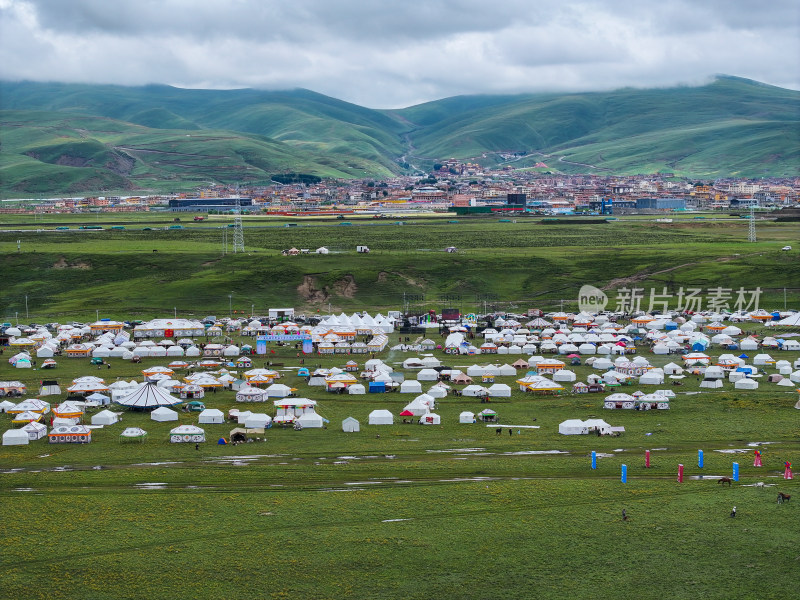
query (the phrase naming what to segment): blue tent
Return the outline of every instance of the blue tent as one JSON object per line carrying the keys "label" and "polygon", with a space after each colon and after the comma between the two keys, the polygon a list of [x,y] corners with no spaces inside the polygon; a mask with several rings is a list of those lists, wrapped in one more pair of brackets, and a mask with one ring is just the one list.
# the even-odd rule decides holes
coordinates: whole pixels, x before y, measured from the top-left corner
{"label": "blue tent", "polygon": [[369,390],[368,388],[369,393],[382,393],[386,391],[385,382],[370,382],[369,385]]}
{"label": "blue tent", "polygon": [[738,357],[738,358],[745,359],[749,358],[748,355],[747,355],[743,353],[743,354]]}
{"label": "blue tent", "polygon": [[306,377],[310,376],[310,373],[308,368],[302,367],[298,369],[298,371],[297,376],[301,377],[305,376]]}
{"label": "blue tent", "polygon": [[696,340],[692,345],[692,351],[699,352],[705,351],[706,350],[708,346],[708,342],[705,340]]}
{"label": "blue tent", "polygon": [[678,325],[675,321],[670,321],[665,324],[665,331],[671,331],[676,330],[678,329]]}

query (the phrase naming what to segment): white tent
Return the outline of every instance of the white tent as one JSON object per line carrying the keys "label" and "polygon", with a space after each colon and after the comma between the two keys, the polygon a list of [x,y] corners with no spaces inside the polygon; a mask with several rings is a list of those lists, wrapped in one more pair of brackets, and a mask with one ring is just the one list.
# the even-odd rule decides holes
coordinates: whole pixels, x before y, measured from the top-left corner
{"label": "white tent", "polygon": [[469,411],[462,411],[459,416],[459,423],[465,423],[470,424],[476,422],[474,413]]}
{"label": "white tent", "polygon": [[492,385],[488,388],[488,392],[490,397],[511,397],[511,388],[506,384],[501,383],[497,383]]}
{"label": "white tent", "polygon": [[295,422],[300,424],[304,428],[322,428],[324,425],[324,421],[322,417],[318,414],[314,412],[307,412],[297,417]]}
{"label": "white tent", "polygon": [[664,383],[664,376],[662,372],[656,370],[652,370],[642,375],[639,379],[639,383],[643,385],[660,385]]}
{"label": "white tent", "polygon": [[418,423],[425,425],[437,425],[441,424],[441,419],[440,415],[433,413],[428,413],[421,416]]}
{"label": "white tent", "polygon": [[203,429],[196,426],[187,424],[178,426],[170,431],[170,442],[175,443],[198,443],[205,442],[205,434]]}
{"label": "white tent", "polygon": [[710,366],[705,369],[704,378],[707,379],[723,379],[725,376],[725,374],[721,367],[717,366]]}
{"label": "white tent", "polygon": [[158,422],[177,421],[178,419],[178,413],[175,411],[165,407],[159,407],[151,412],[151,419]]}
{"label": "white tent", "polygon": [[723,383],[721,379],[705,379],[701,382],[699,387],[703,388],[714,389],[718,389],[723,387]]}
{"label": "white tent", "polygon": [[478,397],[484,395],[488,395],[488,389],[479,385],[473,384],[465,387],[462,391],[462,396],[467,397]]}
{"label": "white tent", "polygon": [[563,370],[556,371],[553,375],[553,380],[557,382],[572,382],[576,381],[576,374],[572,371],[561,369]]}
{"label": "white tent", "polygon": [[735,389],[752,390],[758,389],[758,382],[752,379],[744,378],[736,381],[734,385]]}
{"label": "white tent", "polygon": [[352,417],[347,417],[342,423],[342,430],[346,433],[356,433],[361,431],[361,427],[356,419]]}
{"label": "white tent", "polygon": [[2,446],[21,445],[28,445],[30,440],[28,433],[27,433],[21,429],[9,429],[2,436]]}
{"label": "white tent", "polygon": [[393,425],[393,416],[391,412],[382,408],[381,410],[375,410],[370,413],[368,419],[368,423],[371,425]]}
{"label": "white tent", "polygon": [[204,409],[198,416],[198,423],[203,424],[220,424],[224,422],[224,414],[221,410],[215,409]]}
{"label": "white tent", "polygon": [[683,368],[673,362],[671,362],[666,365],[663,368],[664,373],[668,375],[679,375],[683,373]]}
{"label": "white tent", "polygon": [[133,408],[141,408],[146,409],[155,408],[163,406],[170,406],[181,403],[181,400],[172,396],[167,392],[153,383],[148,382],[141,385],[132,393],[114,401],[121,405]]}
{"label": "white tent", "polygon": [[434,385],[425,393],[435,399],[443,398],[447,396],[447,388],[439,385]]}
{"label": "white tent", "polygon": [[29,438],[29,440],[34,441],[42,438],[47,435],[47,428],[44,424],[36,422],[30,422],[21,428],[21,430],[26,432]]}
{"label": "white tent", "polygon": [[416,397],[412,402],[408,404],[404,407],[403,412],[409,412],[416,416],[420,416],[429,412],[430,412],[430,408],[429,404],[422,400]]}
{"label": "white tent", "polygon": [[[270,416],[264,413],[249,413],[243,421],[238,420],[244,424],[246,428],[258,428],[262,429],[266,428],[270,425],[272,420]],[[240,417],[241,419],[241,412]]]}
{"label": "white tent", "polygon": [[439,373],[433,369],[423,369],[418,372],[417,377],[417,381],[438,381]]}
{"label": "white tent", "polygon": [[292,393],[292,388],[284,384],[277,383],[269,385],[265,390],[269,398],[282,398],[287,397]]}
{"label": "white tent", "polygon": [[104,410],[96,414],[91,417],[91,425],[111,425],[118,422],[119,418],[117,414],[109,410]]}
{"label": "white tent", "polygon": [[406,380],[401,384],[400,389],[400,393],[411,393],[418,394],[422,393],[422,388],[420,382],[415,380]]}
{"label": "white tent", "polygon": [[563,435],[574,435],[587,434],[588,430],[583,421],[579,419],[569,419],[559,424],[559,433]]}

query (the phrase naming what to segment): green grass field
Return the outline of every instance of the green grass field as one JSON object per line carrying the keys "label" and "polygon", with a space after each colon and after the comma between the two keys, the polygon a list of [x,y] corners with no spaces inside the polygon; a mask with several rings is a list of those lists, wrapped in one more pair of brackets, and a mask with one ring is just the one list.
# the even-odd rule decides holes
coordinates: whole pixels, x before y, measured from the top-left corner
{"label": "green grass field", "polygon": [[[502,424],[540,426],[501,432],[479,424],[457,424],[460,411],[485,409],[476,399],[450,396],[438,402],[442,426],[367,426],[368,413],[382,407],[398,414],[414,394],[335,395],[307,386],[296,376],[297,352],[288,346],[254,362],[283,362],[283,381],[319,403],[318,412],[331,422],[323,430],[268,429],[260,441],[235,446],[215,444],[235,425],[205,425],[205,444],[169,444],[168,432],[176,423],[153,423],[145,413],[125,412],[122,423],[94,431],[91,445],[51,445],[42,439],[28,446],[0,447],[0,500],[4,509],[0,554],[0,597],[51,598],[231,597],[240,598],[788,598],[796,591],[798,499],[778,507],[777,490],[796,496],[798,484],[781,479],[783,460],[800,464],[800,412],[793,408],[798,392],[764,381],[754,393],[725,388],[700,394],[696,377],[685,378],[669,411],[603,410],[601,394],[538,397],[518,391],[512,376],[496,378],[514,389],[511,397],[492,402]],[[153,317],[265,312],[267,307],[294,306],[306,311],[400,309],[404,292],[418,295],[411,308],[483,308],[483,300],[520,311],[533,308],[573,310],[583,282],[606,288],[611,299],[619,286],[763,288],[762,307],[783,308],[783,287],[790,307],[800,307],[798,260],[779,248],[798,239],[798,224],[759,223],[759,242],[747,244],[745,222],[685,219],[666,226],[643,218],[600,225],[545,225],[533,220],[504,224],[492,219],[412,220],[407,225],[302,221],[293,229],[266,218],[246,218],[246,254],[221,256],[221,217],[199,225],[182,215],[183,230],[168,230],[171,214],[28,217],[4,214],[0,236],[1,318],[36,322]],[[0,355],[0,380],[23,379],[34,398],[41,378],[56,378],[64,390],[79,374],[139,380],[143,368],[169,361],[145,358],[140,366],[110,358],[111,369],[92,367],[87,359],[60,358],[53,371],[15,369]],[[620,438],[558,435],[558,423],[568,418],[598,417],[627,429]],[[205,406],[226,411],[233,407],[275,414],[271,405],[240,405],[229,390],[205,396]],[[447,357],[435,354],[453,367],[516,360],[514,356]],[[329,246],[331,255],[283,257],[281,248]],[[150,435],[143,444],[118,441],[125,426],[142,426]],[[733,460],[741,465],[741,481],[728,489],[706,477],[730,475]],[[342,366],[346,357],[306,357],[306,365]],[[361,433],[344,434],[340,424],[349,415],[361,421]],[[396,367],[410,355],[388,350],[380,358]],[[762,468],[752,467],[754,443],[764,443]],[[676,357],[654,356],[644,348],[639,351],[660,367]],[[800,353],[769,351],[775,359],[797,360]],[[197,414],[179,411],[179,423],[197,423]],[[590,451],[601,452],[597,471],[590,470]],[[104,231],[75,230],[82,223],[103,225]],[[676,482],[677,464],[686,466],[685,483]],[[628,484],[619,482],[621,464],[628,465]],[[652,449],[652,468],[644,468],[644,450]],[[373,252],[357,255],[354,246],[365,242]],[[585,381],[591,367],[570,367]],[[705,451],[705,468],[697,468],[697,449]],[[462,301],[441,300],[443,294],[461,295]],[[458,255],[443,253],[446,245],[458,246]],[[752,487],[759,480],[775,487]]]}
{"label": "green grass field", "polygon": [[[800,422],[793,406],[797,394],[764,382],[758,392],[723,391],[692,396],[698,382],[688,377],[669,411],[603,411],[601,394],[537,397],[514,390],[512,397],[491,403],[503,423],[540,425],[497,437],[493,427],[456,424],[459,411],[483,409],[475,399],[450,396],[439,403],[442,426],[368,426],[367,414],[377,407],[397,413],[414,395],[341,396],[306,387],[290,367],[299,363],[291,349],[279,349],[270,358],[286,364],[282,381],[319,401],[318,412],[331,421],[326,430],[269,429],[261,442],[236,446],[214,444],[235,425],[205,425],[208,442],[199,446],[168,444],[167,433],[176,423],[153,423],[146,413],[126,412],[122,423],[95,431],[88,446],[52,446],[41,440],[29,446],[0,448],[5,530],[0,546],[5,576],[0,586],[5,597],[168,597],[178,590],[195,597],[427,598],[433,595],[450,598],[588,597],[769,598],[792,594],[797,515],[793,504],[775,506],[775,490],[793,493],[798,486],[779,478],[784,460],[800,460]],[[65,384],[82,373],[129,379],[164,359],[144,359],[141,366],[111,359],[112,369],[98,371],[84,359],[60,358],[58,368],[45,373]],[[556,432],[560,420],[596,416],[627,429],[621,438],[565,437]],[[273,411],[268,406],[236,404],[231,391],[205,396],[206,407]],[[733,460],[741,464],[741,482],[730,489],[694,477],[730,474]],[[0,379],[21,378],[33,389],[45,372],[16,370],[2,363]],[[145,444],[118,442],[122,427],[137,425],[150,432]],[[66,584],[58,588],[30,590],[30,581],[42,573]],[[448,365],[463,366],[504,357],[443,357]],[[363,423],[360,434],[343,434],[338,424],[348,415]],[[764,468],[752,468],[752,442],[763,442]],[[305,361],[330,366],[343,364],[343,357],[315,358]],[[589,451],[601,452],[597,471],[590,470]],[[686,482],[675,482],[678,462],[686,465]],[[705,469],[696,468],[696,451],[705,449]],[[628,484],[619,483],[620,464],[628,465]],[[196,423],[196,413],[180,413],[180,423]],[[651,469],[644,469],[644,449],[653,449]],[[757,481],[779,484],[765,490],[746,486]],[[392,352],[383,358],[392,365],[406,356]],[[665,365],[669,357],[651,357],[654,364]],[[590,367],[573,368],[584,380]],[[796,359],[799,353],[780,353],[779,358]],[[513,386],[514,377],[497,378]],[[727,517],[736,504],[737,519]],[[623,507],[631,520],[620,520]]]}
{"label": "green grass field", "polygon": [[[343,227],[336,221],[292,220],[298,227],[282,227],[287,221],[256,217],[245,219],[245,254],[223,254],[223,226],[232,222],[219,216],[198,224],[183,216],[184,229],[168,230],[173,216],[155,213],[143,215],[48,215],[41,221],[5,215],[7,232],[0,233],[0,261],[6,280],[0,295],[1,318],[24,314],[27,295],[28,315],[88,319],[99,311],[112,319],[138,315],[221,313],[228,310],[265,312],[269,306],[294,306],[306,311],[327,310],[390,310],[402,307],[405,295],[420,310],[453,303],[466,312],[492,304],[513,310],[564,308],[577,310],[578,290],[584,283],[607,289],[613,302],[615,290],[629,285],[674,293],[682,287],[762,289],[761,303],[771,309],[783,309],[785,287],[788,306],[798,305],[800,265],[793,253],[779,250],[800,237],[797,223],[759,223],[758,243],[746,243],[747,223],[739,220],[678,220],[668,225],[643,218],[590,225],[546,224],[531,218],[508,224],[491,219],[460,219],[454,224],[443,218],[403,221],[403,226],[391,221],[354,220],[354,226]],[[281,256],[280,251],[292,247],[314,249],[328,246],[330,255]],[[106,227],[103,231],[77,231],[78,223]],[[369,245],[370,255],[356,254],[355,245]],[[446,246],[457,246],[457,254],[444,253]],[[70,227],[68,231],[55,231],[57,224]],[[111,225],[127,227],[124,231],[110,230]],[[233,234],[226,228],[230,251]]]}

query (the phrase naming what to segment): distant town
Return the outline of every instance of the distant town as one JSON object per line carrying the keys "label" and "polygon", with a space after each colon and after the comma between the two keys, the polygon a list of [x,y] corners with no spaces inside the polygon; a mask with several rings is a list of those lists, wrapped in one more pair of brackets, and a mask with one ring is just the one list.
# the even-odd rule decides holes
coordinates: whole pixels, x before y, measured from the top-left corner
{"label": "distant town", "polygon": [[668,173],[628,176],[556,175],[540,172],[548,167],[540,162],[533,171],[504,169],[488,170],[478,165],[450,159],[434,165],[435,169],[426,177],[403,176],[388,179],[334,180],[299,174],[282,175],[269,185],[248,187],[225,185],[200,186],[195,192],[154,195],[68,197],[62,198],[5,200],[0,208],[1,213],[59,213],[156,211],[224,213],[235,210],[237,203],[244,214],[269,214],[294,216],[372,214],[376,217],[395,215],[437,212],[453,212],[461,215],[487,213],[529,213],[551,215],[655,214],[691,210],[717,210],[797,208],[800,201],[800,178],[728,179],[701,181],[680,178]]}

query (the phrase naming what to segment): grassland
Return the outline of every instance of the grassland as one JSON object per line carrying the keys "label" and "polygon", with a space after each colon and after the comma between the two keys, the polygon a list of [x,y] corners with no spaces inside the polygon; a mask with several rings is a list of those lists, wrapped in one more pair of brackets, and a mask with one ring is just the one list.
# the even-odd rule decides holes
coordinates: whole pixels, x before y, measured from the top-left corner
{"label": "grassland", "polygon": [[[668,412],[603,411],[601,394],[536,397],[516,391],[508,398],[491,403],[503,423],[540,425],[497,437],[493,427],[456,424],[459,411],[483,409],[474,399],[451,397],[440,400],[441,427],[365,425],[369,411],[384,407],[397,414],[413,396],[396,394],[357,396],[327,394],[294,376],[295,350],[278,348],[268,357],[285,365],[283,381],[319,401],[319,412],[331,421],[328,430],[269,429],[260,443],[216,446],[215,439],[227,436],[232,425],[205,425],[208,441],[199,447],[167,443],[167,432],[175,423],[153,423],[146,413],[126,412],[121,424],[94,431],[91,445],[2,447],[0,493],[5,507],[0,589],[4,596],[72,598],[169,597],[178,592],[196,597],[443,598],[582,598],[615,596],[625,598],[775,598],[792,594],[796,513],[794,505],[774,506],[775,489],[795,493],[797,485],[779,478],[783,461],[800,459],[795,394],[764,383],[758,392],[723,391],[692,396],[698,382],[689,377]],[[57,369],[46,373],[64,384],[82,373],[129,379],[160,359],[145,359],[140,366],[111,359],[112,369],[97,371],[85,360],[61,358]],[[627,429],[621,439],[558,436],[557,423],[566,418],[598,416]],[[692,477],[729,474],[733,459],[741,463],[741,483],[730,489]],[[204,397],[206,407],[260,409],[259,405],[236,405],[231,391]],[[116,438],[123,427],[139,425],[150,433],[145,444],[120,443]],[[44,372],[15,370],[3,362],[0,379],[21,378],[33,389]],[[750,467],[752,442],[766,442],[763,469]],[[356,416],[363,425],[359,434],[342,434],[338,425],[345,416]],[[305,364],[340,365],[344,359],[314,357]],[[487,359],[441,357],[449,364],[460,366]],[[589,469],[589,450],[601,452],[597,471]],[[686,482],[674,481],[678,462],[686,465]],[[756,481],[781,484],[767,490],[745,486]],[[705,448],[705,469],[696,468],[696,451]],[[196,423],[196,413],[180,413],[180,423]],[[645,448],[653,448],[652,468],[644,468]],[[629,483],[618,482],[622,463],[628,465]],[[394,365],[406,356],[389,352],[383,359]],[[44,579],[57,587],[30,587],[30,581]],[[591,368],[574,367],[582,380]],[[659,366],[670,359],[648,355]],[[619,516],[623,507],[631,518],[626,524]],[[797,359],[797,353],[781,353],[780,358]],[[727,517],[736,504],[737,519]],[[497,379],[513,385],[514,377]]]}
{"label": "grassland", "polygon": [[[0,551],[0,597],[51,598],[229,597],[244,598],[787,598],[795,592],[797,505],[775,506],[776,491],[797,495],[797,484],[780,479],[785,459],[800,465],[800,411],[793,409],[797,392],[765,382],[753,393],[726,389],[700,394],[696,377],[685,378],[669,411],[605,411],[600,394],[537,397],[517,391],[513,377],[497,378],[515,389],[510,398],[492,402],[503,424],[540,426],[496,435],[494,428],[457,424],[459,412],[485,408],[474,399],[450,396],[438,402],[442,426],[368,426],[367,415],[378,407],[399,413],[413,394],[334,395],[306,386],[295,370],[300,362],[293,347],[274,347],[275,353],[254,362],[282,362],[283,382],[316,400],[329,428],[320,430],[269,429],[257,443],[217,446],[234,425],[206,425],[207,444],[169,444],[168,433],[175,423],[155,423],[145,413],[125,412],[122,423],[95,431],[90,445],[0,447],[0,499],[4,512]],[[127,229],[111,231],[103,216],[48,215],[33,223],[25,216],[5,215],[0,240],[3,318],[24,315],[26,294],[30,321],[169,316],[264,312],[268,306],[295,306],[311,311],[401,309],[404,291],[425,297],[410,304],[419,310],[458,303],[439,299],[441,294],[461,294],[463,309],[482,306],[481,293],[497,294],[489,303],[521,310],[534,307],[574,309],[579,285],[620,286],[763,287],[762,306],[782,309],[784,285],[789,307],[800,306],[798,260],[779,248],[798,239],[797,223],[759,223],[757,244],[744,243],[744,222],[685,219],[667,225],[641,219],[596,225],[555,225],[475,219],[408,221],[406,225],[301,221],[292,229],[265,218],[246,218],[246,254],[221,256],[221,216],[205,223],[167,231],[173,215],[139,214],[112,217]],[[56,378],[64,388],[79,374],[140,380],[142,368],[166,361],[146,358],[140,366],[110,358],[111,368],[99,370],[84,359],[59,358],[55,371],[19,370],[0,359],[0,380],[23,379],[34,397],[41,378]],[[627,429],[620,439],[558,435],[558,422],[595,416]],[[272,411],[270,406],[237,404],[230,390],[205,396],[206,407]],[[741,465],[741,482],[729,489],[694,477],[728,475],[734,459]],[[283,247],[330,247],[329,256],[281,257]],[[150,433],[144,444],[118,442],[125,426],[141,426]],[[456,367],[513,357],[448,357],[435,352],[446,364]],[[340,421],[351,415],[362,423],[360,434],[341,433]],[[304,365],[341,366],[346,358],[312,356]],[[752,468],[752,444],[763,441],[764,468]],[[396,367],[409,355],[388,351],[380,357]],[[657,366],[675,360],[639,350]],[[771,352],[775,358],[796,361],[800,352]],[[196,423],[196,413],[179,412],[179,423]],[[590,470],[590,450],[601,452],[597,471]],[[686,465],[686,482],[675,482],[678,463]],[[105,226],[103,231],[76,231],[83,223]],[[374,251],[357,256],[354,244],[367,243]],[[628,484],[619,483],[620,464],[628,465]],[[705,450],[705,468],[696,468],[697,449]],[[652,449],[652,468],[644,467],[644,449]],[[758,481],[778,484],[765,490],[748,486]],[[449,244],[460,248],[456,256],[441,252]],[[576,366],[579,381],[593,370]]]}
{"label": "grassland", "polygon": [[[282,227],[282,223],[254,217],[245,220],[246,253],[222,255],[224,218],[198,224],[185,222],[185,229],[167,231],[171,217],[155,215],[115,216],[107,224],[93,216],[53,216],[42,222],[21,224],[19,219],[8,219],[9,232],[0,233],[1,263],[5,281],[0,300],[4,318],[24,313],[26,297],[29,315],[88,319],[98,311],[114,319],[137,315],[225,313],[229,310],[264,312],[268,306],[295,306],[308,311],[324,310],[393,309],[403,306],[404,296],[419,310],[453,303],[466,311],[494,304],[518,309],[563,307],[577,309],[578,289],[586,283],[607,289],[612,302],[614,290],[629,285],[675,293],[682,287],[763,289],[762,306],[783,308],[785,287],[789,306],[797,304],[800,266],[792,253],[780,252],[781,246],[794,243],[800,233],[797,224],[760,223],[758,243],[745,243],[746,225],[743,221],[680,220],[668,225],[640,219],[592,225],[546,224],[534,219],[505,224],[489,219],[403,221],[405,225],[356,220],[351,227],[330,222],[296,221],[297,227]],[[281,250],[292,247],[313,249],[328,246],[331,255],[280,256]],[[104,231],[76,231],[78,222],[106,226]],[[354,252],[356,244],[368,244],[372,253],[363,256]],[[55,231],[55,223],[69,224],[70,231]],[[444,253],[446,246],[457,246],[457,254]],[[108,230],[110,224],[127,227],[124,231]]]}

